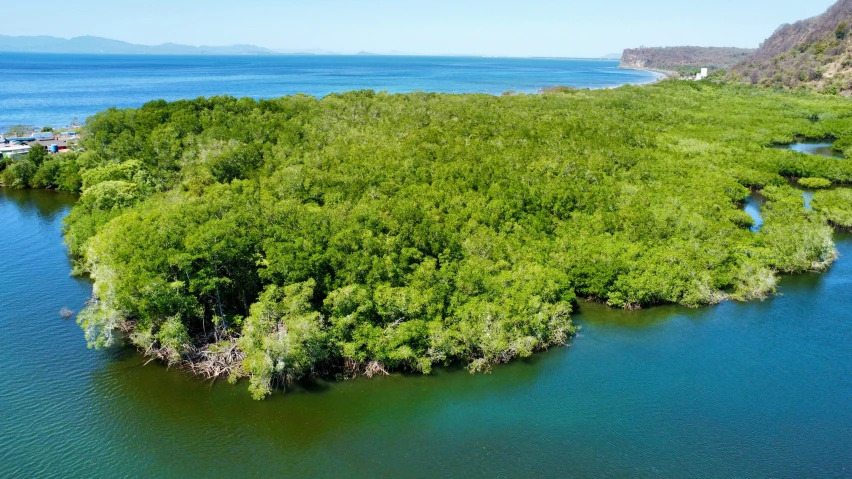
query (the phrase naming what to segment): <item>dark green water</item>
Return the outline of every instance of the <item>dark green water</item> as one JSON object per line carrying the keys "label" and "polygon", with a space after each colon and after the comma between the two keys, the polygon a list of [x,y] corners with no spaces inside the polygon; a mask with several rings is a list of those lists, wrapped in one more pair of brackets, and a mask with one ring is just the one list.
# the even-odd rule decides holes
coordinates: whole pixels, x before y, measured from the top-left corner
{"label": "dark green water", "polygon": [[61,307],[81,308],[91,290],[87,282],[72,279],[58,228],[73,198],[43,191],[0,191],[0,477],[556,477],[827,478],[852,476],[852,236],[837,236],[843,258],[826,274],[791,277],[782,281],[782,296],[752,304],[728,304],[697,310],[667,307],[631,313],[586,304],[578,318],[585,328],[573,344],[473,377],[462,371],[442,371],[432,377],[394,376],[377,380],[319,384],[262,402],[252,402],[243,385],[210,384],[144,361],[132,351],[87,351],[79,326],[58,316]]}

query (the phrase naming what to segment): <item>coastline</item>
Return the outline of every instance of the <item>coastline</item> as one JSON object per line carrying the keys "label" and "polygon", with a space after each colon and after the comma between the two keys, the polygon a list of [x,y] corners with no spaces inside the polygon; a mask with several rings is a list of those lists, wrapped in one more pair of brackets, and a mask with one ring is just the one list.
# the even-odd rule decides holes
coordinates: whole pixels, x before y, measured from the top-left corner
{"label": "coastline", "polygon": [[619,69],[651,72],[660,75],[657,79],[651,82],[645,83],[646,84],[651,84],[655,83],[671,78],[680,78],[680,74],[674,71],[650,68],[632,67],[625,66],[619,65],[618,67]]}
{"label": "coastline", "polygon": [[679,78],[679,76],[676,72],[654,69],[621,67],[619,64],[618,69],[650,72],[656,74],[657,77],[649,81],[638,83],[626,83],[621,85],[598,88],[592,88],[592,90],[596,90],[600,89],[604,90],[608,90],[620,88],[624,86],[642,86],[653,85],[672,78]]}
{"label": "coastline", "polygon": [[[656,69],[636,68],[632,68],[619,66],[616,68],[623,70],[629,70],[649,72],[657,75],[656,77],[650,80],[636,83],[630,82],[618,85],[597,87],[588,88],[588,90],[610,90],[620,88],[626,86],[641,86],[652,85],[673,78],[678,78],[681,76],[676,72]],[[562,88],[570,89],[576,87],[570,87],[562,85],[552,86],[553,87],[540,88],[536,94],[541,94],[554,91],[557,91]]]}
{"label": "coastline", "polygon": [[[178,56],[66,55],[38,54],[28,59],[36,68],[19,78],[40,94],[13,99],[0,91],[0,104],[9,106],[0,111],[0,129],[20,124],[37,126],[66,124],[75,117],[82,119],[114,106],[120,108],[137,108],[149,101],[162,98],[168,101],[214,96],[224,92],[235,97],[274,98],[302,93],[321,98],[329,94],[368,89],[393,92],[421,91],[448,93],[470,93],[499,95],[510,90],[532,94],[544,86],[573,85],[579,88],[605,88],[610,84],[640,84],[653,80],[649,75],[618,70],[619,60],[506,58],[352,56],[344,57],[309,56]],[[134,78],[134,87],[117,94],[108,87],[110,79]],[[382,76],[328,75],[328,72],[353,72],[360,68],[372,68],[383,72]],[[245,81],[237,72],[264,71],[266,76],[262,82]],[[196,68],[216,72],[216,82],[192,75]],[[19,55],[0,60],[0,67],[11,68],[24,60]],[[151,69],[138,70],[135,66],[147,58]],[[73,89],[73,95],[62,93],[69,88]],[[74,73],[59,76],[62,71]]]}

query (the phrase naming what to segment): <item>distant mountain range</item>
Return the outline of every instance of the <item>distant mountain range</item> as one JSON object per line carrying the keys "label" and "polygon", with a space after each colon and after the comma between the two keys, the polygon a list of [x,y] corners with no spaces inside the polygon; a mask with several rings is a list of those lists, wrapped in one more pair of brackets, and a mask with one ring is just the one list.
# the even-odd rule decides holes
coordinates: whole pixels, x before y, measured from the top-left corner
{"label": "distant mountain range", "polygon": [[240,55],[247,54],[256,55],[273,54],[280,53],[269,49],[252,45],[208,46],[193,46],[168,43],[153,46],[141,45],[115,40],[91,36],[85,36],[68,39],[49,36],[10,36],[0,35],[0,51],[7,52],[91,54],[138,54],[161,55]]}
{"label": "distant mountain range", "polygon": [[[14,36],[0,35],[0,52],[37,53],[100,54],[185,55],[274,55],[278,54],[295,55],[341,55],[346,53],[337,52],[320,49],[286,50],[274,50],[253,45],[240,44],[227,46],[196,46],[168,43],[157,45],[142,45],[94,36],[81,36],[68,39],[50,36]],[[381,52],[359,51],[356,55],[369,56],[374,55],[407,56],[412,54],[395,50]],[[622,56],[619,54],[609,54],[599,58],[616,60]],[[464,55],[444,53],[429,56],[464,56]],[[474,54],[469,56],[483,56]]]}

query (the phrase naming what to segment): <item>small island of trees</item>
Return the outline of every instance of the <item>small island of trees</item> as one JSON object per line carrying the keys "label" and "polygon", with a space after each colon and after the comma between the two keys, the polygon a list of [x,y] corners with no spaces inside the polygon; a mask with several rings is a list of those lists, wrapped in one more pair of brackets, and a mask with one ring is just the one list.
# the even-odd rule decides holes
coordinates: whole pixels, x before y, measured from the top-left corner
{"label": "small island of trees", "polygon": [[[852,140],[852,105],[842,98],[731,85],[669,81],[651,86],[596,91],[576,90],[509,96],[353,92],[323,97],[296,96],[260,101],[220,97],[175,102],[155,101],[136,109],[105,111],[87,120],[82,152],[5,161],[0,176],[7,185],[56,188],[82,193],[66,222],[66,239],[79,271],[94,280],[94,298],[79,318],[90,346],[107,347],[125,338],[152,357],[189,365],[201,374],[247,379],[257,399],[308,375],[347,377],[404,370],[428,373],[437,365],[463,361],[473,373],[567,341],[577,330],[570,317],[580,297],[627,309],[673,302],[691,306],[761,298],[774,292],[779,274],[823,270],[836,258],[831,229],[852,227],[852,199],[842,186],[852,182],[852,162],[771,148],[798,138]],[[758,233],[741,205],[754,190],[765,196],[762,227]],[[800,179],[805,186],[823,188],[806,210],[800,191],[790,186]]]}

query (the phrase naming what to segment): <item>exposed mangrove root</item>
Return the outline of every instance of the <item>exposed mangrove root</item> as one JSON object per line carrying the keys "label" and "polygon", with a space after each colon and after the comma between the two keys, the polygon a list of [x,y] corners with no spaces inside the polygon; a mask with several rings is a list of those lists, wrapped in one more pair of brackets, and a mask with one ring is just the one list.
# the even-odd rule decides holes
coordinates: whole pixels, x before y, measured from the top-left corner
{"label": "exposed mangrove root", "polygon": [[385,368],[379,361],[373,361],[368,363],[364,369],[364,375],[369,378],[379,375],[388,376],[389,374]]}
{"label": "exposed mangrove root", "polygon": [[852,232],[852,225],[845,225],[831,220],[827,220],[828,224],[834,228],[835,230],[843,232]]}
{"label": "exposed mangrove root", "polygon": [[352,379],[362,375],[368,378],[376,376],[389,376],[389,373],[383,364],[377,361],[373,361],[366,364],[349,359],[345,359],[343,367],[344,371],[344,377]]}
{"label": "exposed mangrove root", "polygon": [[244,375],[242,371],[242,363],[246,355],[238,347],[236,339],[232,338],[230,340],[209,344],[199,348],[192,348],[186,356],[185,363],[191,371],[197,375],[206,377],[208,379],[216,379],[222,377],[240,377]]}
{"label": "exposed mangrove root", "polygon": [[[138,348],[147,359],[144,365],[157,361],[170,366],[177,366],[192,374],[210,380],[218,379],[223,377],[238,379],[246,376],[242,369],[242,363],[246,355],[238,347],[236,338],[231,338],[219,342],[190,347],[181,354],[171,348],[159,346],[155,343],[150,344],[147,348]],[[132,330],[134,326],[125,324],[122,330],[126,333]]]}

